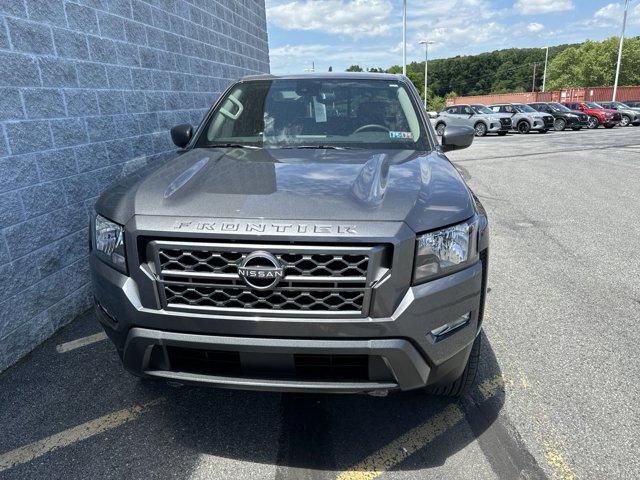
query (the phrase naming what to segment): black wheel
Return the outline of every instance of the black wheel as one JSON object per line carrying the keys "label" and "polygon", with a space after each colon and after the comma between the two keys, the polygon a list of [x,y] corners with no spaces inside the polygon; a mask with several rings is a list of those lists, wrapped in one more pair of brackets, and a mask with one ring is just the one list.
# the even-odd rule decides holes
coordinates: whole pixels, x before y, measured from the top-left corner
{"label": "black wheel", "polygon": [[444,123],[438,123],[436,126],[436,132],[438,136],[442,136],[444,133],[446,126]]}
{"label": "black wheel", "polygon": [[474,383],[478,368],[481,349],[481,334],[479,334],[475,340],[466,366],[461,376],[456,380],[448,384],[434,387],[426,387],[427,393],[435,395],[453,397],[459,397]]}
{"label": "black wheel", "polygon": [[563,131],[566,127],[566,122],[565,120],[561,118],[557,118],[554,122],[554,129],[557,131]]}
{"label": "black wheel", "polygon": [[577,131],[581,130],[582,127],[580,126],[576,126],[578,127],[572,127],[572,130]]}
{"label": "black wheel", "polygon": [[539,133],[544,134],[548,132],[548,130],[546,129],[542,129],[544,130],[540,130]]}
{"label": "black wheel", "polygon": [[522,134],[528,134],[530,130],[530,125],[526,120],[525,122],[524,120],[519,123],[518,122],[517,128],[518,132]]}
{"label": "black wheel", "polygon": [[588,120],[588,128],[591,129],[597,129],[600,124],[598,118],[596,117],[591,116]]}
{"label": "black wheel", "polygon": [[484,137],[487,133],[487,128],[485,124],[481,122],[479,122],[474,126],[475,132],[475,136],[480,137]]}
{"label": "black wheel", "polygon": [[631,123],[631,119],[630,117],[626,115],[622,115],[622,119],[621,120],[620,125],[624,127],[629,126]]}
{"label": "black wheel", "polygon": [[499,136],[504,136],[508,133],[505,131],[501,131],[497,132]]}
{"label": "black wheel", "polygon": [[606,124],[603,126],[607,129],[611,129],[614,128],[615,124]]}

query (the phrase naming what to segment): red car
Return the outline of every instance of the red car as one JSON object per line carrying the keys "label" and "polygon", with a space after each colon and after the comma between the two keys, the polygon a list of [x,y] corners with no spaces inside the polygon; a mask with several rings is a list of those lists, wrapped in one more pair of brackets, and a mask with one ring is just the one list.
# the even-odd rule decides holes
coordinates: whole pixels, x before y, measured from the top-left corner
{"label": "red car", "polygon": [[562,102],[563,105],[573,110],[578,110],[588,115],[589,119],[588,128],[593,129],[598,128],[601,124],[606,128],[612,128],[616,125],[620,124],[622,118],[620,114],[617,110],[607,109],[595,102]]}

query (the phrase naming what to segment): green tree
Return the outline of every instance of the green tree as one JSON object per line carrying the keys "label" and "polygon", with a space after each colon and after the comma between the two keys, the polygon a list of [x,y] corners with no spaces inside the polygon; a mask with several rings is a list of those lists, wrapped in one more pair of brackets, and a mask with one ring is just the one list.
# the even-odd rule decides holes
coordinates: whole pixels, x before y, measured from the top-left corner
{"label": "green tree", "polygon": [[428,105],[427,110],[432,111],[441,112],[445,105],[445,99],[440,96],[432,94],[431,90],[428,99]]}
{"label": "green tree", "polygon": [[[613,37],[601,42],[587,41],[576,47],[569,48],[560,53],[549,63],[547,83],[549,90],[583,86],[612,86],[614,81],[617,58],[619,38]],[[631,85],[640,83],[640,37],[633,37],[624,40],[622,62],[619,85]]]}
{"label": "green tree", "polygon": [[363,68],[358,65],[351,65],[345,70],[348,72],[363,72]]}

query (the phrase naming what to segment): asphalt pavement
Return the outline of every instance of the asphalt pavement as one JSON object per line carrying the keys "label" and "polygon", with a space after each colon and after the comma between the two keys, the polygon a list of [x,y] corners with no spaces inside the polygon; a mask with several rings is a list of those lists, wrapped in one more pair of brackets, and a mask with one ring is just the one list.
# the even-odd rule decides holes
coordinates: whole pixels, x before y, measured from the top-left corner
{"label": "asphalt pavement", "polygon": [[0,479],[333,479],[634,479],[640,477],[639,327],[640,321],[640,126],[602,130],[477,138],[469,149],[448,154],[488,210],[491,224],[491,260],[481,370],[474,388],[460,401],[431,397],[421,392],[396,393],[386,397],[261,393],[174,386],[134,378],[122,370],[113,346],[103,338],[92,311],[81,317],[0,376]]}

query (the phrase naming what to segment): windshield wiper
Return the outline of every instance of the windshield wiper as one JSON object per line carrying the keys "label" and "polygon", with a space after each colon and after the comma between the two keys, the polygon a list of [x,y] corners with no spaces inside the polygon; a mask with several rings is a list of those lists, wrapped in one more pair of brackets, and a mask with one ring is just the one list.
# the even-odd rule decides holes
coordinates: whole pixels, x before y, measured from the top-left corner
{"label": "windshield wiper", "polygon": [[339,146],[328,145],[324,145],[318,144],[320,145],[290,145],[279,147],[283,149],[323,149],[344,150],[351,150],[358,149],[357,147]]}
{"label": "windshield wiper", "polygon": [[215,144],[208,144],[207,143],[206,148],[243,148],[254,149],[258,149],[261,148],[253,145],[240,144],[228,143],[217,143]]}

